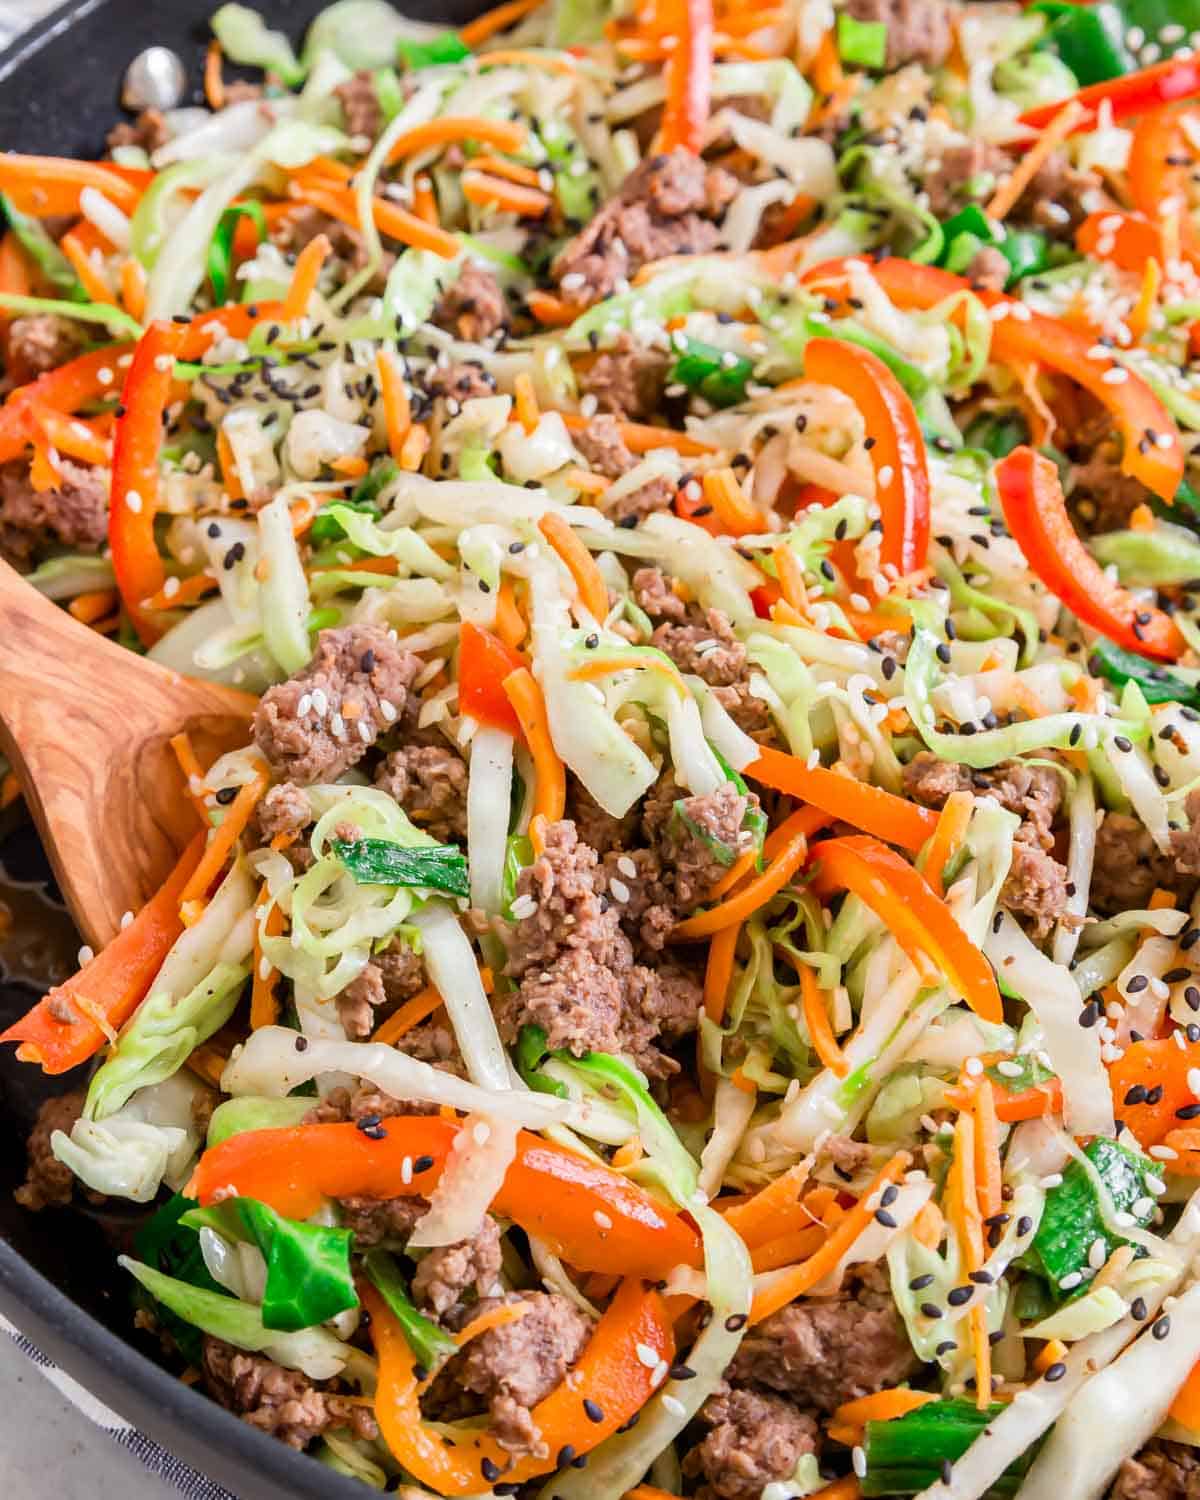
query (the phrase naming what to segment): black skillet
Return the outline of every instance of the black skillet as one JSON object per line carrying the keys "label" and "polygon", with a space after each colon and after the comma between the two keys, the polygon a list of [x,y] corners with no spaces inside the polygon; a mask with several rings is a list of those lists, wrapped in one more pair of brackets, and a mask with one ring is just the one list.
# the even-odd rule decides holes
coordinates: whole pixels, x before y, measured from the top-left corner
{"label": "black skillet", "polygon": [[[156,1361],[156,1347],[133,1330],[128,1277],[116,1266],[112,1238],[123,1226],[84,1208],[29,1214],[11,1197],[24,1172],[24,1140],[40,1101],[58,1088],[38,1070],[15,1063],[8,1045],[0,1055],[0,1311],[85,1387],[155,1440],[245,1500],[360,1500],[368,1490],[238,1421],[205,1397],[183,1385]],[[208,17],[220,0],[82,0],[67,4],[22,36],[0,59],[0,150],[97,157],[109,127],[119,118],[118,93],[126,64],[145,46],[156,43],[174,48],[186,62],[198,102]],[[0,828],[0,861],[8,878],[32,884],[15,903],[19,922],[35,923],[61,958],[75,946],[63,915],[46,903],[55,898],[49,870],[29,826],[10,814]],[[250,0],[270,21],[298,39],[309,20],[322,8],[320,0]],[[407,14],[449,25],[462,22],[487,7],[476,0],[404,0]],[[4,979],[4,950],[0,945],[0,1029],[28,1007],[38,991]]]}

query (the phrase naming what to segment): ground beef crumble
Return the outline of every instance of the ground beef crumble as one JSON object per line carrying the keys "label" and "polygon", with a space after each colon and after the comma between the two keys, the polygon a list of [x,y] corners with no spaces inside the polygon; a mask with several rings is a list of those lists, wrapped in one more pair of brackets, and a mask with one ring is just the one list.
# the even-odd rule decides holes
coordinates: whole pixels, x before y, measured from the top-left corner
{"label": "ground beef crumble", "polygon": [[85,1095],[81,1089],[47,1099],[41,1104],[33,1127],[27,1141],[27,1168],[25,1181],[15,1192],[16,1201],[23,1207],[32,1211],[65,1206],[72,1201],[75,1178],[71,1170],[54,1157],[50,1141],[57,1130],[69,1134],[82,1111]]}
{"label": "ground beef crumble", "polygon": [[301,1372],[286,1368],[261,1355],[245,1353],[207,1334],[203,1346],[203,1372],[206,1388],[223,1406],[241,1416],[244,1421],[278,1438],[292,1448],[303,1449],[316,1437],[332,1428],[345,1428],[353,1438],[373,1439],[379,1435],[372,1409],[329,1389],[329,1382],[314,1382]]}
{"label": "ground beef crumble", "polygon": [[683,1467],[686,1475],[703,1477],[708,1484],[700,1493],[708,1500],[760,1500],[765,1485],[790,1478],[801,1458],[818,1450],[819,1428],[814,1415],[775,1395],[724,1384],[707,1400],[699,1416],[710,1429],[704,1440],[686,1457]]}
{"label": "ground beef crumble", "polygon": [[483,267],[468,265],[459,277],[443,293],[430,319],[435,325],[453,332],[460,338],[470,342],[477,342],[488,338],[508,326],[509,316],[502,289],[495,276]]}
{"label": "ground beef crumble", "polygon": [[0,557],[22,570],[47,547],[56,544],[91,553],[96,552],[106,539],[108,523],[109,477],[108,471],[78,464],[60,455],[56,463],[61,483],[55,488],[39,491],[31,484],[27,463],[16,461],[0,466]]}
{"label": "ground beef crumble", "polygon": [[459,753],[447,744],[437,745],[408,745],[389,753],[375,774],[375,784],[394,798],[417,826],[441,843],[465,839],[467,828],[467,765]]}
{"label": "ground beef crumble", "polygon": [[1153,1438],[1139,1453],[1123,1462],[1111,1490],[1109,1500],[1200,1500],[1200,1455],[1190,1445]]}

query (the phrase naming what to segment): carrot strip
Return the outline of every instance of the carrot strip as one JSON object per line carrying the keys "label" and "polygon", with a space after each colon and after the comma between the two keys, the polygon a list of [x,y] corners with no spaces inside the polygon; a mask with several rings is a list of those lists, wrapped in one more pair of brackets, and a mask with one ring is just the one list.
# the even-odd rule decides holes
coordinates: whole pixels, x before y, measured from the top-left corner
{"label": "carrot strip", "polygon": [[768,835],[763,846],[763,857],[769,861],[774,858],[784,846],[799,834],[811,839],[814,834],[833,824],[835,817],[815,806],[800,807],[793,812]]}
{"label": "carrot strip", "polygon": [[912,1222],[912,1231],[914,1238],[928,1249],[936,1250],[944,1237],[945,1223],[941,1210],[931,1199],[919,1211]]}
{"label": "carrot strip", "polygon": [[368,460],[362,455],[349,454],[333,459],[328,466],[338,474],[350,478],[360,478],[368,472],[370,466]]}
{"label": "carrot strip", "polygon": [[[280,1012],[280,1005],[276,989],[279,973],[262,955],[259,922],[254,923],[253,976],[250,1021],[252,1031],[277,1022]],[[271,908],[265,920],[266,936],[278,936],[283,932],[284,915],[276,903]],[[260,890],[257,906],[261,907],[270,899],[269,886],[264,882]]]}
{"label": "carrot strip", "polygon": [[[780,1232],[780,1220],[800,1203],[809,1178],[809,1165],[802,1162],[789,1169],[742,1203],[735,1204],[723,1213],[724,1221],[751,1247],[766,1243]],[[805,1214],[806,1222],[811,1223],[811,1219]],[[720,1210],[720,1199],[715,1206]]]}
{"label": "carrot strip", "polygon": [[712,937],[707,958],[703,990],[704,1010],[709,1019],[719,1025],[724,1017],[727,995],[732,979],[736,948],[741,929],[741,923],[733,923],[723,928]]}
{"label": "carrot strip", "polygon": [[916,1390],[906,1387],[893,1387],[859,1398],[848,1401],[837,1408],[833,1415],[834,1420],[843,1424],[863,1426],[870,1421],[884,1421],[893,1420],[928,1403],[939,1399],[936,1393]]}
{"label": "carrot strip", "polygon": [[1002,1169],[999,1144],[998,1121],[993,1090],[989,1087],[980,1087],[975,1092],[974,1112],[975,1118],[976,1173],[979,1207],[982,1219],[986,1219],[1002,1211]]}
{"label": "carrot strip", "polygon": [[531,375],[527,371],[523,371],[514,378],[514,394],[516,414],[526,434],[531,434],[536,430],[541,416],[538,402]]}
{"label": "carrot strip", "polygon": [[749,873],[757,863],[758,853],[756,849],[748,849],[738,857],[725,873],[707,892],[707,900],[714,901],[736,887],[743,877]]}
{"label": "carrot strip", "polygon": [[145,317],[147,279],[146,274],[140,263],[134,257],[127,257],[122,263],[120,271],[120,299],[128,313],[139,322],[143,322]]}
{"label": "carrot strip", "polygon": [[539,530],[558,554],[575,582],[581,604],[596,621],[601,622],[607,617],[609,606],[608,589],[594,559],[566,521],[557,512],[547,511],[538,522]]}
{"label": "carrot strip", "polygon": [[480,66],[524,66],[551,72],[566,76],[573,76],[577,70],[574,60],[569,54],[558,52],[544,52],[523,48],[508,48],[491,50],[480,57]]}
{"label": "carrot strip", "polygon": [[72,230],[59,241],[60,248],[72,265],[89,298],[94,302],[117,306],[118,299],[103,276],[94,264],[88,251],[77,236],[77,232]]}
{"label": "carrot strip", "polygon": [[118,597],[115,589],[103,589],[83,593],[75,597],[67,606],[69,613],[82,623],[90,625],[104,618],[116,608]]}
{"label": "carrot strip", "polygon": [[598,656],[587,660],[567,673],[572,681],[590,681],[619,672],[644,669],[656,672],[667,677],[681,696],[687,691],[677,668],[671,661],[648,655],[630,658],[615,657],[611,658]]}
{"label": "carrot strip", "polygon": [[87,464],[99,466],[107,466],[111,459],[111,448],[108,440],[97,432],[85,419],[68,415],[32,400],[29,409],[36,423],[52,449]]}
{"label": "carrot strip", "polygon": [[482,154],[472,158],[470,164],[471,168],[525,187],[541,189],[541,182],[538,171],[502,157],[489,154]]}
{"label": "carrot strip", "polygon": [[826,1486],[811,1496],[809,1500],[861,1500],[862,1494],[861,1486],[857,1478],[852,1475],[848,1475]]}
{"label": "carrot strip", "polygon": [[548,823],[560,820],[565,810],[566,790],[565,768],[555,749],[550,731],[544,698],[539,686],[528,669],[522,668],[504,678],[503,687],[519,719],[534,763],[535,777],[534,816],[542,815]]}
{"label": "carrot strip", "polygon": [[771,555],[784,601],[799,615],[803,624],[809,623],[807,588],[804,582],[803,571],[795,554],[789,546],[782,544],[772,551]]}
{"label": "carrot strip", "polygon": [[192,873],[180,895],[180,906],[193,901],[202,901],[211,885],[223,867],[236,841],[246,826],[269,781],[266,767],[261,765],[254,778],[240,788],[234,800],[227,809],[222,823],[212,835],[200,862]]}
{"label": "carrot strip", "polygon": [[283,303],[282,317],[286,321],[293,321],[305,315],[309,299],[316,287],[321,269],[332,252],[332,246],[327,236],[318,234],[304,246],[297,257],[290,285]]}
{"label": "carrot strip", "polygon": [[[458,238],[386,199],[376,198],[372,202],[372,212],[375,224],[381,234],[415,248],[429,250],[445,259],[455,258],[460,248]],[[351,189],[327,189],[293,185],[292,194],[298,201],[308,203],[351,227],[360,228],[355,195]]]}
{"label": "carrot strip", "polygon": [[224,489],[232,500],[244,499],[244,492],[231,443],[223,427],[217,429],[216,440],[217,456]]}
{"label": "carrot strip", "polygon": [[517,121],[485,118],[481,116],[444,116],[411,128],[398,136],[388,153],[387,164],[392,165],[405,157],[436,147],[472,140],[504,152],[515,152],[524,144],[527,134],[526,126]]}
{"label": "carrot strip", "polygon": [[197,758],[188,733],[184,731],[171,738],[169,744],[183,773],[186,792],[201,822],[206,829],[211,827],[205,798],[211,790]]}
{"label": "carrot strip", "polygon": [[777,1280],[754,1297],[748,1323],[755,1325],[808,1291],[834,1269],[841,1258],[872,1220],[876,1195],[900,1176],[910,1163],[910,1155],[904,1151],[898,1151],[875,1177],[867,1190],[834,1228],[825,1242],[813,1256]]}
{"label": "carrot strip", "polygon": [[225,105],[225,92],[222,74],[222,54],[220,44],[214,39],[207,48],[204,71],[204,94],[210,109],[214,111],[221,111]]}
{"label": "carrot strip", "polygon": [[1138,300],[1128,317],[1128,325],[1135,342],[1139,342],[1150,327],[1151,319],[1156,306],[1162,281],[1162,269],[1157,259],[1152,256],[1146,261]]}
{"label": "carrot strip", "polygon": [[570,468],[564,471],[563,478],[567,484],[585,494],[603,495],[613,481],[601,475],[577,468]]}
{"label": "carrot strip", "polygon": [[5,152],[0,162],[0,191],[6,192],[20,211],[42,218],[63,215],[77,216],[80,212],[79,197],[85,187],[94,187],[128,214],[136,208],[143,184],[151,180],[153,173],[119,169],[109,162],[103,164],[66,158],[23,155]]}
{"label": "carrot strip", "polygon": [[473,170],[464,172],[459,180],[466,200],[481,206],[490,206],[527,218],[542,218],[550,211],[552,199],[539,188],[530,188]]}
{"label": "carrot strip", "polygon": [[1044,128],[1038,140],[1019,160],[1013,171],[994,193],[985,210],[987,215],[1002,221],[1016,204],[1039,170],[1056,148],[1073,132],[1086,110],[1077,100],[1070,100]]}
{"label": "carrot strip", "polygon": [[941,898],[944,894],[944,869],[960,846],[973,812],[974,800],[970,792],[955,792],[949,796],[939,816],[937,826],[926,850],[923,873],[934,894]]}
{"label": "carrot strip", "polygon": [[706,471],[703,480],[704,496],[728,531],[736,535],[763,533],[767,528],[767,518],[746,497],[736,476],[730,467]]}
{"label": "carrot strip", "polygon": [[537,7],[541,0],[505,0],[507,1],[459,28],[459,37],[466,46],[475,49],[492,36],[511,27]]}
{"label": "carrot strip", "polygon": [[821,1224],[815,1222],[810,1227],[780,1235],[751,1250],[751,1263],[755,1273],[782,1269],[807,1258],[818,1250],[828,1230]]}
{"label": "carrot strip", "polygon": [[849,1070],[848,1063],[838,1044],[813,970],[806,964],[801,967],[802,1006],[804,1018],[812,1045],[821,1063],[839,1077],[845,1077]]}
{"label": "carrot strip", "polygon": [[[680,432],[647,424],[621,421],[617,423],[620,436],[630,450],[635,453],[646,453],[658,448],[671,448],[685,456],[700,456],[715,451],[713,445]],[[582,432],[590,426],[590,420],[578,414],[565,412],[561,414],[565,426],[572,432]]]}
{"label": "carrot strip", "polygon": [[412,211],[416,217],[433,226],[440,226],[440,217],[436,197],[431,179],[425,174],[420,174],[414,179],[412,191]]}
{"label": "carrot strip", "polygon": [[168,580],[168,585],[173,582],[177,585],[172,591],[165,586],[145,601],[144,607],[150,609],[163,610],[186,606],[197,602],[218,587],[217,581],[211,574],[200,573],[181,580],[175,579]]}
{"label": "carrot strip", "polygon": [[378,353],[376,362],[383,402],[390,454],[396,461],[400,460],[404,442],[412,425],[410,401],[405,383],[390,353],[382,349]]}
{"label": "carrot strip", "polygon": [[502,582],[497,596],[496,613],[494,624],[496,632],[509,648],[519,649],[527,633],[527,625],[517,605],[511,580],[506,577]]}
{"label": "carrot strip", "polygon": [[377,1028],[371,1040],[378,1043],[393,1044],[436,1011],[442,1004],[442,995],[431,985],[424,988],[403,1004]]}
{"label": "carrot strip", "polygon": [[526,294],[526,302],[535,319],[545,327],[567,327],[584,311],[582,305],[569,302],[548,292],[535,289]]}
{"label": "carrot strip", "polygon": [[1065,1358],[1068,1352],[1067,1346],[1061,1341],[1057,1339],[1050,1339],[1033,1360],[1033,1368],[1039,1374],[1044,1374],[1046,1369]]}
{"label": "carrot strip", "polygon": [[764,871],[735,894],[714,907],[687,919],[677,925],[671,934],[672,940],[685,941],[707,936],[733,923],[745,920],[774,896],[791,878],[806,858],[808,847],[807,837],[802,832],[789,840],[771,861]]}

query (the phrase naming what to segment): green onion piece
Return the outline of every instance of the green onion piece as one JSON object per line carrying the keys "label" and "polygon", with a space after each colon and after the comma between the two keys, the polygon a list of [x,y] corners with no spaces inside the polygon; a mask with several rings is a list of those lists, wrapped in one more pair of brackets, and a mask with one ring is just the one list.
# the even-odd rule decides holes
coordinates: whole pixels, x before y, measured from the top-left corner
{"label": "green onion piece", "polygon": [[[331,513],[331,506],[326,506],[319,511],[312,521],[309,534],[312,542],[319,545],[343,540],[347,535],[336,515]],[[353,500],[348,502],[339,500],[335,502],[338,506],[368,515],[373,519],[378,519],[380,514],[378,507],[368,501]],[[370,478],[369,474],[364,481]]]}
{"label": "green onion piece", "polygon": [[419,887],[441,891],[455,896],[468,897],[469,889],[466,856],[456,845],[403,846],[389,840],[365,838],[352,842],[334,839],[330,847],[358,883]]}
{"label": "green onion piece", "polygon": [[521,1028],[518,1035],[516,1064],[520,1076],[531,1089],[564,1098],[568,1097],[568,1090],[562,1082],[545,1076],[539,1071],[548,1054],[546,1032],[541,1026],[527,1025]]}
{"label": "green onion piece", "polygon": [[980,449],[997,459],[1003,458],[1017,447],[1029,441],[1029,428],[1023,416],[1017,411],[979,413],[967,426],[964,435],[967,446]]}
{"label": "green onion piece", "polygon": [[397,1320],[416,1359],[430,1373],[457,1351],[456,1343],[434,1323],[419,1312],[410,1298],[407,1287],[394,1258],[384,1250],[376,1248],[369,1251],[364,1258],[364,1267],[369,1278]]}
{"label": "green onion piece", "polygon": [[670,382],[683,384],[716,407],[730,406],[745,399],[747,382],[753,374],[753,362],[744,357],[732,355],[704,342],[688,338],[686,351],[682,353],[671,371]]}
{"label": "green onion piece", "polygon": [[888,367],[915,402],[934,386],[931,377],[904,357],[884,339],[848,319],[833,322],[826,318],[808,313],[804,320],[804,331],[808,337],[833,337],[852,343],[873,353]]}
{"label": "green onion piece", "polygon": [[249,218],[255,226],[260,244],[267,238],[267,228],[263,208],[257,201],[251,200],[245,203],[233,205],[222,213],[208,251],[207,268],[215,305],[223,305],[227,299],[232,269],[232,248],[238,220],[243,216]]}
{"label": "green onion piece", "polygon": [[[864,1496],[913,1495],[938,1482],[944,1463],[958,1461],[984,1429],[1005,1407],[997,1402],[981,1412],[971,1401],[952,1399],[929,1403],[893,1420],[866,1422],[863,1446],[867,1469],[860,1482]],[[986,1494],[998,1499],[1015,1495],[1022,1477],[1034,1457],[1032,1450],[1011,1466]]]}
{"label": "green onion piece", "polygon": [[[204,1263],[197,1232],[180,1224],[184,1216],[199,1205],[178,1192],[148,1218],[134,1234],[134,1244],[139,1259],[148,1266],[179,1281],[215,1294],[231,1295],[213,1279]],[[199,1367],[202,1357],[202,1336],[194,1326],[155,1300],[155,1314],[164,1332],[168,1333],[185,1359]],[[144,1297],[148,1294],[140,1291],[135,1295]]]}
{"label": "green onion piece", "polygon": [[1200,708],[1200,690],[1187,684],[1153,661],[1119,647],[1106,639],[1099,638],[1089,659],[1089,665],[1094,673],[1121,687],[1131,681],[1136,682],[1148,704],[1174,702],[1194,708]]}
{"label": "green onion piece", "polygon": [[377,101],[386,123],[390,123],[400,112],[405,102],[402,86],[396,70],[390,67],[384,67],[376,70],[373,75],[373,84]]}
{"label": "green onion piece", "polygon": [[837,19],[837,42],[840,59],[845,63],[869,69],[882,69],[886,62],[888,39],[888,25],[882,21],[860,21],[845,12],[840,12]]}
{"label": "green onion piece", "polygon": [[449,30],[423,42],[401,39],[397,44],[397,59],[408,69],[417,69],[438,65],[458,63],[471,55],[471,49],[465,44],[457,31]]}

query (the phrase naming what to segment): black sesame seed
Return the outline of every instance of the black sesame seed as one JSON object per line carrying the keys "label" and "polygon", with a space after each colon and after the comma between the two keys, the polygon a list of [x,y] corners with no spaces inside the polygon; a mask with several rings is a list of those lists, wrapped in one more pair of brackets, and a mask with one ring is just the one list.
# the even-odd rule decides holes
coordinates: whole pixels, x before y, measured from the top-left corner
{"label": "black sesame seed", "polygon": [[878,1208],[874,1215],[875,1220],[883,1227],[891,1229],[898,1227],[898,1222],[893,1214],[884,1209]]}
{"label": "black sesame seed", "polygon": [[974,1286],[967,1285],[952,1288],[947,1295],[947,1300],[950,1305],[956,1307],[964,1305],[974,1296]]}
{"label": "black sesame seed", "polygon": [[941,1466],[941,1479],[943,1484],[947,1485],[951,1484],[953,1476],[953,1463],[948,1459],[943,1459]]}
{"label": "black sesame seed", "polygon": [[604,1418],[604,1413],[602,1408],[594,1401],[589,1398],[584,1398],[583,1403],[583,1407],[585,1414],[591,1422],[596,1423],[602,1422]]}
{"label": "black sesame seed", "polygon": [[935,1278],[932,1273],[926,1273],[912,1279],[909,1283],[910,1290],[919,1291],[924,1289],[933,1284]]}
{"label": "black sesame seed", "polygon": [[423,1173],[431,1169],[434,1164],[434,1157],[427,1155],[423,1155],[413,1159],[413,1171],[418,1174]]}
{"label": "black sesame seed", "polygon": [[1145,1102],[1147,1091],[1145,1086],[1140,1084],[1134,1084],[1127,1092],[1123,1100],[1124,1106],[1135,1106]]}
{"label": "black sesame seed", "polygon": [[1064,1362],[1058,1361],[1048,1367],[1044,1373],[1044,1379],[1048,1382],[1053,1383],[1063,1378],[1067,1372],[1067,1368]]}
{"label": "black sesame seed", "polygon": [[559,1452],[557,1458],[557,1467],[561,1469],[569,1466],[576,1456],[576,1451],[574,1445],[566,1444]]}
{"label": "black sesame seed", "polygon": [[226,787],[218,790],[215,795],[215,799],[218,804],[224,806],[228,805],[234,801],[238,793],[237,787]]}
{"label": "black sesame seed", "polygon": [[298,1035],[295,1039],[294,1045],[296,1052],[303,1052],[307,1050],[309,1044],[307,1038],[302,1035]]}
{"label": "black sesame seed", "polygon": [[1169,1315],[1164,1315],[1155,1321],[1151,1329],[1151,1334],[1155,1339],[1160,1341],[1166,1338],[1170,1332],[1171,1322]]}
{"label": "black sesame seed", "polygon": [[935,1354],[941,1356],[956,1350],[958,1346],[955,1340],[946,1340],[935,1346]]}
{"label": "black sesame seed", "polygon": [[1145,1300],[1139,1296],[1131,1303],[1130,1310],[1131,1316],[1137,1321],[1143,1321],[1148,1315],[1148,1309]]}
{"label": "black sesame seed", "polygon": [[682,1363],[671,1366],[669,1373],[671,1379],[677,1381],[686,1381],[695,1378],[697,1372],[686,1364]]}
{"label": "black sesame seed", "polygon": [[748,1321],[748,1316],[743,1313],[729,1315],[725,1320],[724,1325],[727,1331],[734,1332],[740,1331],[745,1326]]}
{"label": "black sesame seed", "polygon": [[1026,1237],[1033,1229],[1033,1221],[1031,1217],[1027,1216],[1023,1216],[1017,1221],[1016,1232],[1018,1237]]}
{"label": "black sesame seed", "polygon": [[943,1315],[943,1310],[939,1305],[931,1302],[923,1302],[920,1306],[920,1311],[922,1315],[932,1320],[939,1320]]}
{"label": "black sesame seed", "polygon": [[889,1184],[884,1190],[881,1196],[880,1203],[882,1207],[890,1207],[895,1202],[899,1195],[899,1188],[894,1184]]}
{"label": "black sesame seed", "polygon": [[1188,1121],[1200,1117],[1200,1102],[1184,1106],[1174,1112],[1176,1118]]}
{"label": "black sesame seed", "polygon": [[489,1457],[485,1455],[481,1460],[480,1469],[483,1477],[489,1484],[498,1479],[502,1471],[498,1465]]}

